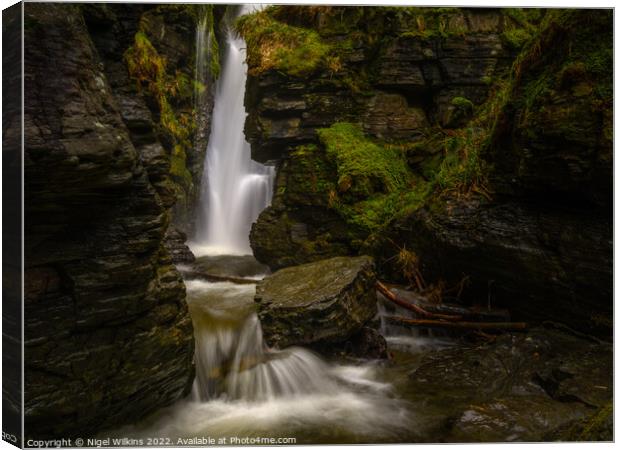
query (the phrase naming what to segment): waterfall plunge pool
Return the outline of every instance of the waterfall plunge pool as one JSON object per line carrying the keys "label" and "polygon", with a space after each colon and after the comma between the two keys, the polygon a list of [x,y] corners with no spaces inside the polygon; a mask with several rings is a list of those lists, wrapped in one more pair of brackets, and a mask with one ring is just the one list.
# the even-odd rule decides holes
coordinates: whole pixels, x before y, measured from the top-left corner
{"label": "waterfall plunge pool", "polygon": [[[548,395],[534,376],[549,362],[536,357],[537,352],[552,351],[551,364],[578,369],[583,366],[583,374],[570,379],[570,383],[578,383],[579,391],[589,395],[596,391],[585,372],[592,376],[606,373],[587,367],[599,367],[607,356],[607,347],[591,344],[558,332],[538,328],[527,333],[501,335],[492,343],[474,343],[451,339],[383,323],[382,316],[394,313],[392,304],[378,303],[378,324],[388,343],[390,358],[386,360],[356,359],[342,355],[325,358],[303,348],[270,349],[264,344],[254,301],[255,285],[187,279],[187,299],[194,326],[196,375],[192,391],[187,397],[132,424],[111,432],[101,433],[100,438],[154,439],[175,446],[209,442],[238,445],[256,438],[290,439],[287,444],[333,444],[516,441],[548,440],[551,433],[591,412],[584,403],[556,399]],[[250,257],[234,257],[240,260],[236,265],[230,263],[231,257],[217,257],[224,270],[247,271]],[[583,345],[591,345],[590,353],[583,353]],[[601,378],[596,385],[608,383]]]}

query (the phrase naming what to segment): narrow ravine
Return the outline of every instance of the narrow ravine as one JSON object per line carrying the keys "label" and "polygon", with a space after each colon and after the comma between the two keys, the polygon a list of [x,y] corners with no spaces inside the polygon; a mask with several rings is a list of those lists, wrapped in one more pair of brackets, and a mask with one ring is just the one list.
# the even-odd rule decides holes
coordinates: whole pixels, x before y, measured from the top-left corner
{"label": "narrow ravine", "polygon": [[53,445],[120,446],[527,442],[548,441],[611,441],[614,435],[613,332],[613,9],[457,8],[407,6],[269,5],[88,3],[81,5],[27,2],[7,19],[9,41],[22,50],[23,99],[9,104],[7,141],[23,142],[7,158],[22,162],[22,195],[13,195],[15,209],[22,198],[22,233],[8,234],[8,246],[21,247],[22,259],[6,266],[4,280],[18,280],[8,325],[7,434],[14,443],[33,448]]}
{"label": "narrow ravine", "polygon": [[[393,442],[461,442],[547,438],[541,431],[548,424],[558,428],[568,414],[581,418],[583,406],[558,400],[546,391],[547,382],[539,375],[547,369],[531,362],[532,347],[536,353],[549,346],[565,353],[558,361],[570,361],[570,347],[584,344],[548,330],[534,330],[528,335],[508,335],[478,341],[427,329],[405,328],[388,321],[389,316],[412,317],[412,312],[377,297],[377,315],[370,321],[387,344],[387,359],[378,359],[336,351],[320,355],[308,348],[284,345],[282,350],[268,346],[269,325],[265,322],[265,338],[259,317],[256,284],[270,274],[269,269],[254,259],[248,238],[253,223],[272,200],[275,168],[252,161],[250,147],[243,132],[246,115],[244,100],[247,75],[245,41],[229,28],[226,35],[222,72],[216,86],[213,117],[205,163],[197,230],[189,246],[198,259],[190,266],[177,266],[184,276],[195,341],[195,378],[189,396],[139,422],[119,429],[115,435],[135,439],[159,438],[167,445],[260,443],[337,444]],[[205,66],[204,55],[211,38],[199,27],[197,65]],[[241,14],[251,12],[249,7],[241,7]],[[518,368],[506,373],[506,365]]]}
{"label": "narrow ravine", "polygon": [[[325,361],[314,352],[300,347],[289,347],[282,351],[270,349],[263,340],[254,300],[255,283],[243,284],[186,279],[187,298],[194,327],[196,377],[189,397],[135,425],[119,430],[119,435],[136,438],[156,436],[169,439],[173,445],[197,436],[238,437],[294,438],[296,443],[394,442],[413,437],[406,403],[398,399],[389,383],[379,377],[379,367],[373,361]],[[241,273],[230,268],[248,260],[252,252],[249,243],[250,226],[271,200],[275,173],[274,168],[251,161],[249,144],[244,140],[243,127],[246,113],[243,104],[246,77],[245,42],[229,29],[226,34],[226,49],[223,70],[216,89],[211,135],[205,165],[198,232],[190,246],[199,261],[207,261],[223,275],[255,282],[267,274]],[[206,39],[197,39],[197,45],[209,45]],[[247,5],[241,12],[249,12]]]}

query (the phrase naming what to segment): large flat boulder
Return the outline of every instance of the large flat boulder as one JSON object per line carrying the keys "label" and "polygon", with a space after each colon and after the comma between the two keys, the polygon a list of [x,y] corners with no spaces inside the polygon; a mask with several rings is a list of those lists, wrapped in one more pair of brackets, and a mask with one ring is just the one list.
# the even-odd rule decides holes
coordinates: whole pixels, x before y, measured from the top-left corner
{"label": "large flat boulder", "polygon": [[266,278],[258,284],[255,299],[259,304],[259,314],[266,342],[271,346],[282,348],[293,345],[318,345],[344,342],[361,329],[376,313],[375,275],[373,258],[366,256],[358,257],[337,257],[283,269]]}

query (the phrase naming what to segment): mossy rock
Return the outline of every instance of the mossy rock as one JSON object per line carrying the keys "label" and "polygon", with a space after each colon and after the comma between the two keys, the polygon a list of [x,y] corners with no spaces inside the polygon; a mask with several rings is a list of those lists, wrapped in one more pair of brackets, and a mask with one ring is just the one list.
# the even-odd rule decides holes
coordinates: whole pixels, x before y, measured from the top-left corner
{"label": "mossy rock", "polygon": [[376,313],[375,275],[373,259],[367,256],[359,257],[337,257],[279,270],[258,284],[255,299],[259,304],[259,314],[265,338],[269,345],[282,348],[294,345],[314,345],[332,342],[343,342],[360,330]]}

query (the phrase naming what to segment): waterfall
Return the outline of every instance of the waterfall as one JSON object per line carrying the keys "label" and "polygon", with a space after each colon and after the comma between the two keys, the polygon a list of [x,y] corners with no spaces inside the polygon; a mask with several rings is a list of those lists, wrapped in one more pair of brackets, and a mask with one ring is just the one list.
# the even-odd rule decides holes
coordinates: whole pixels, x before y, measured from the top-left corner
{"label": "waterfall", "polygon": [[255,285],[240,285],[228,282],[212,283],[199,280],[190,280],[186,283],[191,314],[194,325],[196,376],[191,394],[194,401],[205,402],[218,400],[253,402],[267,402],[285,398],[308,396],[333,396],[341,392],[348,392],[348,384],[362,385],[377,392],[387,392],[390,388],[386,384],[373,380],[373,369],[369,367],[346,367],[329,365],[311,351],[298,347],[290,347],[283,350],[270,349],[263,340],[261,325],[254,308]]}
{"label": "waterfall", "polygon": [[[399,425],[408,415],[405,405],[391,398],[391,384],[378,380],[378,368],[375,363],[343,365],[326,362],[310,350],[294,346],[281,350],[269,348],[264,339],[254,300],[256,285],[186,279],[187,299],[193,323],[195,343],[194,357],[196,372],[191,395],[139,425],[121,431],[122,435],[205,436],[312,436],[312,440],[325,433],[343,439],[367,441],[378,436],[393,440],[407,430]],[[251,160],[250,145],[245,141],[243,130],[246,113],[243,105],[246,77],[244,41],[228,29],[226,33],[226,52],[221,73],[216,85],[211,129],[204,168],[197,233],[190,245],[194,253],[225,271],[233,270],[236,260],[246,260],[252,253],[249,240],[251,225],[271,200],[275,173],[274,168]],[[201,20],[197,27],[196,81],[208,81],[211,43],[208,23]],[[198,89],[195,96],[198,110],[206,105],[204,91]],[[242,15],[257,4],[241,7]]]}
{"label": "waterfall", "polygon": [[208,328],[196,329],[196,378],[193,389],[193,398],[198,401],[206,401],[221,398],[232,400],[257,401],[267,401],[285,397],[313,394],[335,395],[338,391],[336,379],[323,361],[311,352],[302,348],[291,348],[281,351],[268,350],[263,341],[261,327],[256,314],[252,314],[236,328],[221,322]]}
{"label": "waterfall", "polygon": [[[263,209],[269,205],[272,197],[275,172],[273,167],[263,165],[251,160],[250,145],[246,142],[243,131],[246,114],[244,107],[244,99],[247,70],[245,63],[245,42],[232,31],[229,26],[226,32],[226,50],[221,74],[216,85],[215,98],[210,137],[206,154],[200,200],[198,224],[199,228],[191,247],[197,256],[208,254],[226,254],[237,255],[252,254],[249,239],[251,226]],[[197,40],[198,45],[208,45],[208,39]],[[247,7],[243,7],[242,13],[249,12]],[[204,49],[200,54],[205,55]]]}

